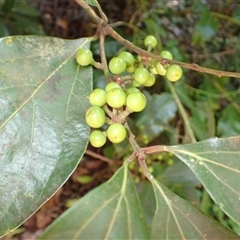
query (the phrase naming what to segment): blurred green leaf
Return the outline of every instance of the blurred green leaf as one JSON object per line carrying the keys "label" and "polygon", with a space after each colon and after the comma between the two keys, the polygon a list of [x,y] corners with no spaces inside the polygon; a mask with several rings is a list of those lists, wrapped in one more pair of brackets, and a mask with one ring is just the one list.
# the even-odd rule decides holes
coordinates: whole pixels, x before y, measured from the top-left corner
{"label": "blurred green leaf", "polygon": [[85,38],[74,40],[65,40],[49,37],[27,36],[19,36],[15,37],[8,37],[0,39],[1,55],[5,57],[0,59],[0,147],[1,151],[0,170],[1,179],[0,186],[0,236],[7,234],[23,222],[31,215],[46,201],[53,195],[72,173],[81,159],[88,143],[89,129],[85,121],[84,115],[89,103],[87,98],[92,88],[92,71],[91,67],[80,68],[76,63],[75,56],[79,48],[84,47],[89,48],[89,40]]}
{"label": "blurred green leaf", "polygon": [[158,182],[157,180],[153,179],[152,182],[153,187],[157,206],[154,218],[152,224],[150,238],[153,239],[205,239],[213,240],[211,239],[240,239],[236,235],[213,220],[205,215],[193,206],[188,202],[182,199],[170,191],[165,187]]}
{"label": "blurred green leaf", "polygon": [[174,118],[176,114],[177,108],[176,104],[171,94],[167,93],[157,94],[150,95],[149,93],[145,91],[144,93],[147,99],[147,105],[145,109],[140,113],[136,116],[136,124],[139,128],[141,130],[141,134],[146,137],[147,141],[150,141],[157,137],[162,131],[167,130],[172,131],[173,130],[168,124],[169,121]]}
{"label": "blurred green leaf", "polygon": [[135,188],[134,183],[127,169],[127,163],[124,166],[120,168],[112,178],[108,181],[90,192],[82,198],[68,210],[61,215],[52,225],[50,225],[39,239],[86,239],[148,239],[148,232],[143,213]]}
{"label": "blurred green leaf", "polygon": [[0,37],[4,37],[9,35],[9,32],[6,26],[1,20],[0,18]]}
{"label": "blurred green leaf", "polygon": [[191,117],[189,117],[191,126],[196,136],[199,140],[202,140],[215,136],[215,122],[214,113],[212,107],[212,103],[210,98],[203,101],[199,102],[191,98],[186,90],[182,84],[177,84],[176,83],[175,88],[180,99],[183,104],[189,109],[191,113]]}
{"label": "blurred green leaf", "polygon": [[37,21],[36,20],[29,17],[23,16],[19,14],[14,14],[14,20],[8,23],[8,27],[10,31],[11,29],[11,34],[14,35],[24,34],[25,35],[29,34],[38,35],[44,35],[44,33],[42,25]]}
{"label": "blurred green leaf", "polygon": [[7,13],[11,12],[12,9],[14,5],[15,1],[16,0],[5,0],[3,4],[1,6],[1,11],[6,14],[9,14]]}
{"label": "blurred green leaf", "polygon": [[176,146],[170,146],[166,149],[174,154],[187,165],[189,166],[204,186],[212,198],[228,216],[234,220],[240,225],[240,210],[239,206],[240,202],[240,186],[237,180],[240,176],[240,137],[230,137],[232,138],[219,139],[215,138],[196,143]]}
{"label": "blurred green leaf", "polygon": [[40,13],[38,9],[31,5],[25,0],[20,0],[22,1],[16,1],[12,10],[12,11],[15,15],[16,13],[19,14],[24,15],[28,17],[33,17],[38,18],[40,17]]}
{"label": "blurred green leaf", "polygon": [[225,137],[240,135],[240,115],[238,111],[231,105],[228,105],[223,111],[222,115],[219,120],[218,123],[217,128],[218,136]]}
{"label": "blurred green leaf", "polygon": [[205,41],[209,40],[215,35],[217,31],[219,26],[217,21],[215,19],[211,14],[210,10],[206,7],[201,13],[200,19],[199,19],[194,28],[193,37],[192,41],[194,45],[205,42]]}

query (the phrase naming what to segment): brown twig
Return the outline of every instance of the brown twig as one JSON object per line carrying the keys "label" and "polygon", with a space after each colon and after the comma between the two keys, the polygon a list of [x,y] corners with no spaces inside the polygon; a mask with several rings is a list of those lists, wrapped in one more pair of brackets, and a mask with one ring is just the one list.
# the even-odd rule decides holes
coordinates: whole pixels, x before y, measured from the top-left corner
{"label": "brown twig", "polygon": [[85,153],[86,154],[90,156],[103,161],[109,163],[107,164],[113,165],[115,162],[112,160],[108,158],[96,153],[89,150],[86,150]]}
{"label": "brown twig", "polygon": [[166,65],[167,63],[176,64],[177,64],[182,67],[185,68],[204,73],[215,75],[219,77],[226,76],[231,77],[240,78],[240,73],[217,70],[203,67],[202,67],[197,64],[193,63],[192,64],[180,62],[178,61],[165,59],[161,57],[148,52],[136,46],[129,41],[120,36],[114,29],[109,26],[106,26],[105,32],[119,42],[128,48],[140,55],[160,61],[164,61]]}

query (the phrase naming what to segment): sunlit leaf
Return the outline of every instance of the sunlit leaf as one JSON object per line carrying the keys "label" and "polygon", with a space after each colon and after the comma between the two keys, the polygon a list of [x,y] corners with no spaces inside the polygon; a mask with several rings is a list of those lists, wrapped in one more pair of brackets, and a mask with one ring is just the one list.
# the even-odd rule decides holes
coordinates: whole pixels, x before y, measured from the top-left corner
{"label": "sunlit leaf", "polygon": [[209,218],[193,206],[188,202],[182,199],[170,191],[154,179],[153,178],[152,182],[155,194],[156,202],[157,206],[154,218],[152,223],[150,239],[179,239],[177,240],[184,239],[210,239],[208,240],[217,239],[239,239],[238,237],[215,221]]}
{"label": "sunlit leaf", "polygon": [[38,209],[42,204],[50,198],[67,179],[79,162],[87,146],[89,134],[89,127],[85,124],[84,114],[88,105],[87,97],[92,88],[92,71],[91,67],[80,68],[75,60],[76,51],[81,47],[89,48],[89,40],[85,38],[74,40],[65,40],[47,37],[21,36],[0,39],[0,50],[2,58],[0,60],[0,163],[0,236],[7,233],[19,225]]}
{"label": "sunlit leaf", "polygon": [[115,239],[148,239],[148,234],[145,221],[138,197],[137,196],[134,184],[127,170],[127,164],[119,169],[117,173],[107,182],[96,188],[83,197],[53,223],[38,240],[53,239]]}
{"label": "sunlit leaf", "polygon": [[240,177],[240,137],[230,137],[232,138],[221,139],[215,138],[196,143],[176,146],[166,147],[168,151],[173,153],[186,164],[187,164],[196,175],[213,199],[220,207],[223,211],[239,224],[240,224],[240,185],[238,180]]}

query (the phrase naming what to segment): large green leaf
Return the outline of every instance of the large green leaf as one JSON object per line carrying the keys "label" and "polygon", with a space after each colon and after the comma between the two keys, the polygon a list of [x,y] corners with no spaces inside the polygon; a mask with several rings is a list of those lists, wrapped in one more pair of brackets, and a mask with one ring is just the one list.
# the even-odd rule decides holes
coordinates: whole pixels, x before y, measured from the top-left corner
{"label": "large green leaf", "polygon": [[155,194],[157,207],[153,220],[151,230],[151,239],[193,239],[210,239],[208,240],[217,239],[240,239],[238,237],[215,221],[205,215],[193,206],[188,202],[182,199],[170,191],[165,187],[158,182],[157,180],[153,179],[152,182]]}
{"label": "large green leaf", "polygon": [[142,209],[137,195],[133,181],[127,170],[127,166],[125,163],[109,181],[94,189],[77,202],[75,205],[65,212],[50,226],[40,238],[40,240],[51,239],[121,239],[148,239],[148,232]]}
{"label": "large green leaf", "polygon": [[240,137],[230,137],[232,138],[221,139],[215,138],[196,143],[183,145],[166,147],[167,150],[173,153],[186,164],[188,165],[202,183],[213,199],[220,207],[223,211],[239,224],[240,224],[240,185],[238,180],[240,177]]}
{"label": "large green leaf", "polygon": [[71,174],[80,160],[87,146],[89,133],[89,128],[84,121],[84,113],[88,104],[87,96],[92,88],[92,67],[81,68],[76,64],[75,57],[76,51],[81,47],[89,48],[89,40],[85,38],[76,40],[65,40],[47,37],[28,36],[22,37],[7,37],[0,40],[0,51],[2,57],[0,61],[0,164],[0,236],[7,233],[16,227],[32,214],[47,200],[52,196]]}

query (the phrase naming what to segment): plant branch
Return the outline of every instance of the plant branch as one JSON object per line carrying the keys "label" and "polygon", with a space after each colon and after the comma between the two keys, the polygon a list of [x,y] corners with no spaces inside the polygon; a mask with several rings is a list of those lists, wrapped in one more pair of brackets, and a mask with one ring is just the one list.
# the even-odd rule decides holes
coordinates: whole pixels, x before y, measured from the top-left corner
{"label": "plant branch", "polygon": [[86,150],[85,153],[86,154],[90,156],[103,161],[108,163],[109,165],[113,165],[115,162],[108,158],[96,153],[89,150]]}
{"label": "plant branch", "polygon": [[128,48],[140,55],[143,56],[154,59],[159,61],[164,62],[164,64],[170,63],[173,64],[177,64],[182,67],[185,68],[204,73],[215,75],[219,77],[226,76],[231,77],[240,78],[240,73],[217,70],[203,67],[202,67],[197,64],[193,63],[192,64],[180,62],[178,61],[165,59],[161,57],[148,52],[136,46],[129,41],[125,39],[118,34],[114,29],[109,26],[106,26],[105,29],[106,34],[110,35],[111,36],[116,40]]}
{"label": "plant branch", "polygon": [[142,149],[145,153],[146,155],[155,153],[168,152],[168,148],[166,146],[162,145],[154,145],[156,146],[152,146],[143,148]]}
{"label": "plant branch", "polygon": [[[148,52],[136,46],[129,41],[125,39],[120,35],[109,25],[107,25],[107,18],[101,13],[101,18],[97,15],[93,9],[86,3],[81,0],[75,0],[88,14],[98,26],[98,30],[105,33],[105,35],[109,35],[111,36],[120,43],[143,57],[151,59],[154,59],[162,62],[165,64],[171,63],[172,64],[177,64],[182,67],[188,69],[189,69],[200,72],[215,75],[219,77],[225,76],[230,77],[240,78],[240,73],[224,71],[218,70],[202,67],[197,64],[193,63],[192,64],[180,62],[178,61],[165,59],[161,57]],[[100,12],[101,12],[101,8],[100,7]]]}
{"label": "plant branch", "polygon": [[127,123],[124,124],[129,133],[129,141],[133,149],[133,153],[128,159],[128,161],[131,161],[135,158],[134,157],[138,159],[139,164],[141,167],[145,176],[150,180],[154,179],[153,178],[152,174],[149,171],[145,159],[146,161],[146,155],[142,148],[140,148],[136,141],[134,136],[131,131]]}
{"label": "plant branch", "polygon": [[106,78],[108,79],[109,77],[109,73],[108,66],[105,53],[105,45],[104,47],[105,35],[101,32],[100,31],[99,38],[99,44],[100,52],[101,62],[103,67],[103,71]]}
{"label": "plant branch", "polygon": [[87,13],[93,21],[94,23],[99,24],[100,24],[104,22],[102,18],[100,18],[90,6],[82,0],[75,0]]}

